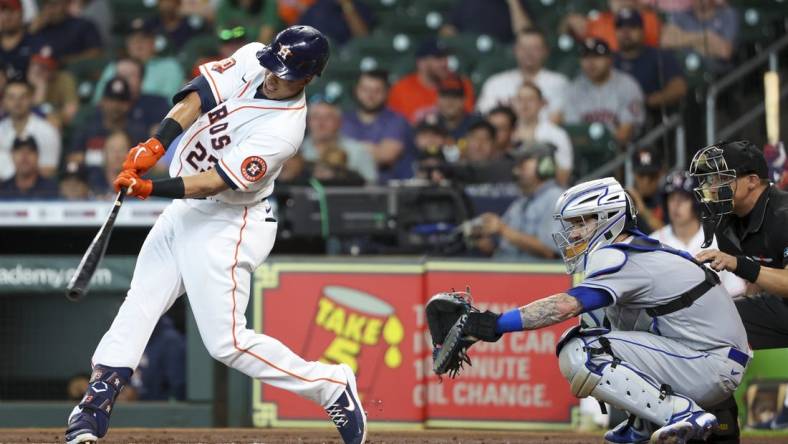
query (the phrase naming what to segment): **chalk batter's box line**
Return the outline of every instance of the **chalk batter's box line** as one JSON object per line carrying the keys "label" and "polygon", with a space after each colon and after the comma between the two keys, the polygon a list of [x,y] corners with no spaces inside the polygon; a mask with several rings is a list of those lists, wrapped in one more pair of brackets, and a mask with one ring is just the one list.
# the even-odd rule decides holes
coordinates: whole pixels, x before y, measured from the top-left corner
{"label": "chalk batter's box line", "polygon": [[[523,273],[562,274],[566,268],[559,264],[541,264],[491,263],[447,262],[436,261],[419,264],[407,264],[385,263],[378,264],[342,263],[305,263],[285,262],[264,264],[256,270],[252,277],[254,330],[258,332],[263,332],[263,298],[265,289],[279,288],[279,272],[341,273],[354,274],[371,274],[375,273],[394,274],[421,274],[428,271],[506,273]],[[572,426],[562,422],[552,423],[533,422],[527,423],[516,421],[509,422],[493,421],[441,420],[426,420],[426,422],[397,422],[387,421],[383,424],[400,426],[404,428],[443,427],[467,427],[487,429],[504,428],[529,430],[569,428]],[[253,409],[256,413],[253,422],[256,426],[291,427],[325,427],[325,421],[302,420],[279,420],[276,416],[276,404],[262,401],[262,383],[255,379],[253,383]],[[265,424],[258,424],[258,414],[266,415]]]}
{"label": "chalk batter's box line", "polygon": [[559,422],[530,422],[511,420],[513,421],[482,421],[460,420],[439,420],[429,419],[425,421],[425,428],[447,428],[470,429],[507,430],[530,430],[534,431],[538,430],[553,431],[573,431],[574,427],[573,423]]}

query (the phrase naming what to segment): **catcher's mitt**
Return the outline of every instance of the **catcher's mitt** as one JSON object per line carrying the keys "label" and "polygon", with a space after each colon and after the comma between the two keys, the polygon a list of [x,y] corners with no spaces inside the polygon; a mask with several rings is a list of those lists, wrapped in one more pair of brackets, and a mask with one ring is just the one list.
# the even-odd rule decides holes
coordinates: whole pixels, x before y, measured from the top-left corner
{"label": "catcher's mitt", "polygon": [[481,312],[471,304],[470,292],[453,292],[439,293],[431,298],[426,305],[426,317],[433,344],[433,371],[440,376],[446,373],[453,378],[459,373],[465,363],[472,365],[467,352],[468,348],[480,340],[491,342],[496,341],[502,336],[495,332],[497,318],[501,315],[489,311]]}

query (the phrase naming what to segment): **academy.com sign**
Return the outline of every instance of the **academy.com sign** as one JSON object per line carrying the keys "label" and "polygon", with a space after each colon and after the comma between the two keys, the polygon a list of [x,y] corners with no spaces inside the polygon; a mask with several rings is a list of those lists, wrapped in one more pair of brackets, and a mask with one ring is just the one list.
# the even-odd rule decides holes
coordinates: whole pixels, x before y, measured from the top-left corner
{"label": "academy.com sign", "polygon": [[[13,268],[0,268],[0,285],[5,286],[27,287],[31,286],[38,287],[47,287],[53,289],[63,289],[74,274],[75,268],[64,269],[60,268],[29,268],[19,264]],[[102,286],[106,286],[111,285],[112,279],[112,272],[106,268],[98,268],[91,280],[91,285]]]}
{"label": "academy.com sign", "polygon": [[[79,257],[51,256],[0,256],[0,293],[39,292],[49,292],[63,290],[71,279],[79,262]],[[105,257],[96,271],[91,281],[91,290],[106,291],[124,291],[128,288],[133,270],[134,262],[134,257],[121,256],[123,257]]]}

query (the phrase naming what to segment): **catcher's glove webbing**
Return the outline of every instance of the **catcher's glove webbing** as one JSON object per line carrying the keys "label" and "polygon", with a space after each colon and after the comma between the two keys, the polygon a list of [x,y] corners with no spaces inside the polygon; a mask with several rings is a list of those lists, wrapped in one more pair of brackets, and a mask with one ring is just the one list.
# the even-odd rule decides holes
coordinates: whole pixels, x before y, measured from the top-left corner
{"label": "catcher's glove webbing", "polygon": [[435,294],[426,305],[426,317],[433,344],[433,371],[439,375],[447,373],[454,379],[465,363],[472,364],[466,350],[476,342],[480,340],[491,342],[497,341],[501,336],[495,332],[497,319],[500,315],[489,311],[481,312],[471,304],[469,292],[450,292]]}

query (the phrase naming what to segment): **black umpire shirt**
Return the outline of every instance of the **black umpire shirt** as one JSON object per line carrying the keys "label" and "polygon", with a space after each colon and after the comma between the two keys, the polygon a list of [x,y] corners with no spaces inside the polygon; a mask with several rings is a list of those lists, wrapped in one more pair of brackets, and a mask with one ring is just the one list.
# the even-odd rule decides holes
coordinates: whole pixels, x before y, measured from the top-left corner
{"label": "black umpire shirt", "polygon": [[782,191],[771,184],[761,195],[750,213],[744,217],[739,217],[733,214],[725,215],[716,233],[717,239],[720,251],[733,255],[745,255],[757,261],[763,266],[774,268],[784,268],[788,263],[788,192]]}

